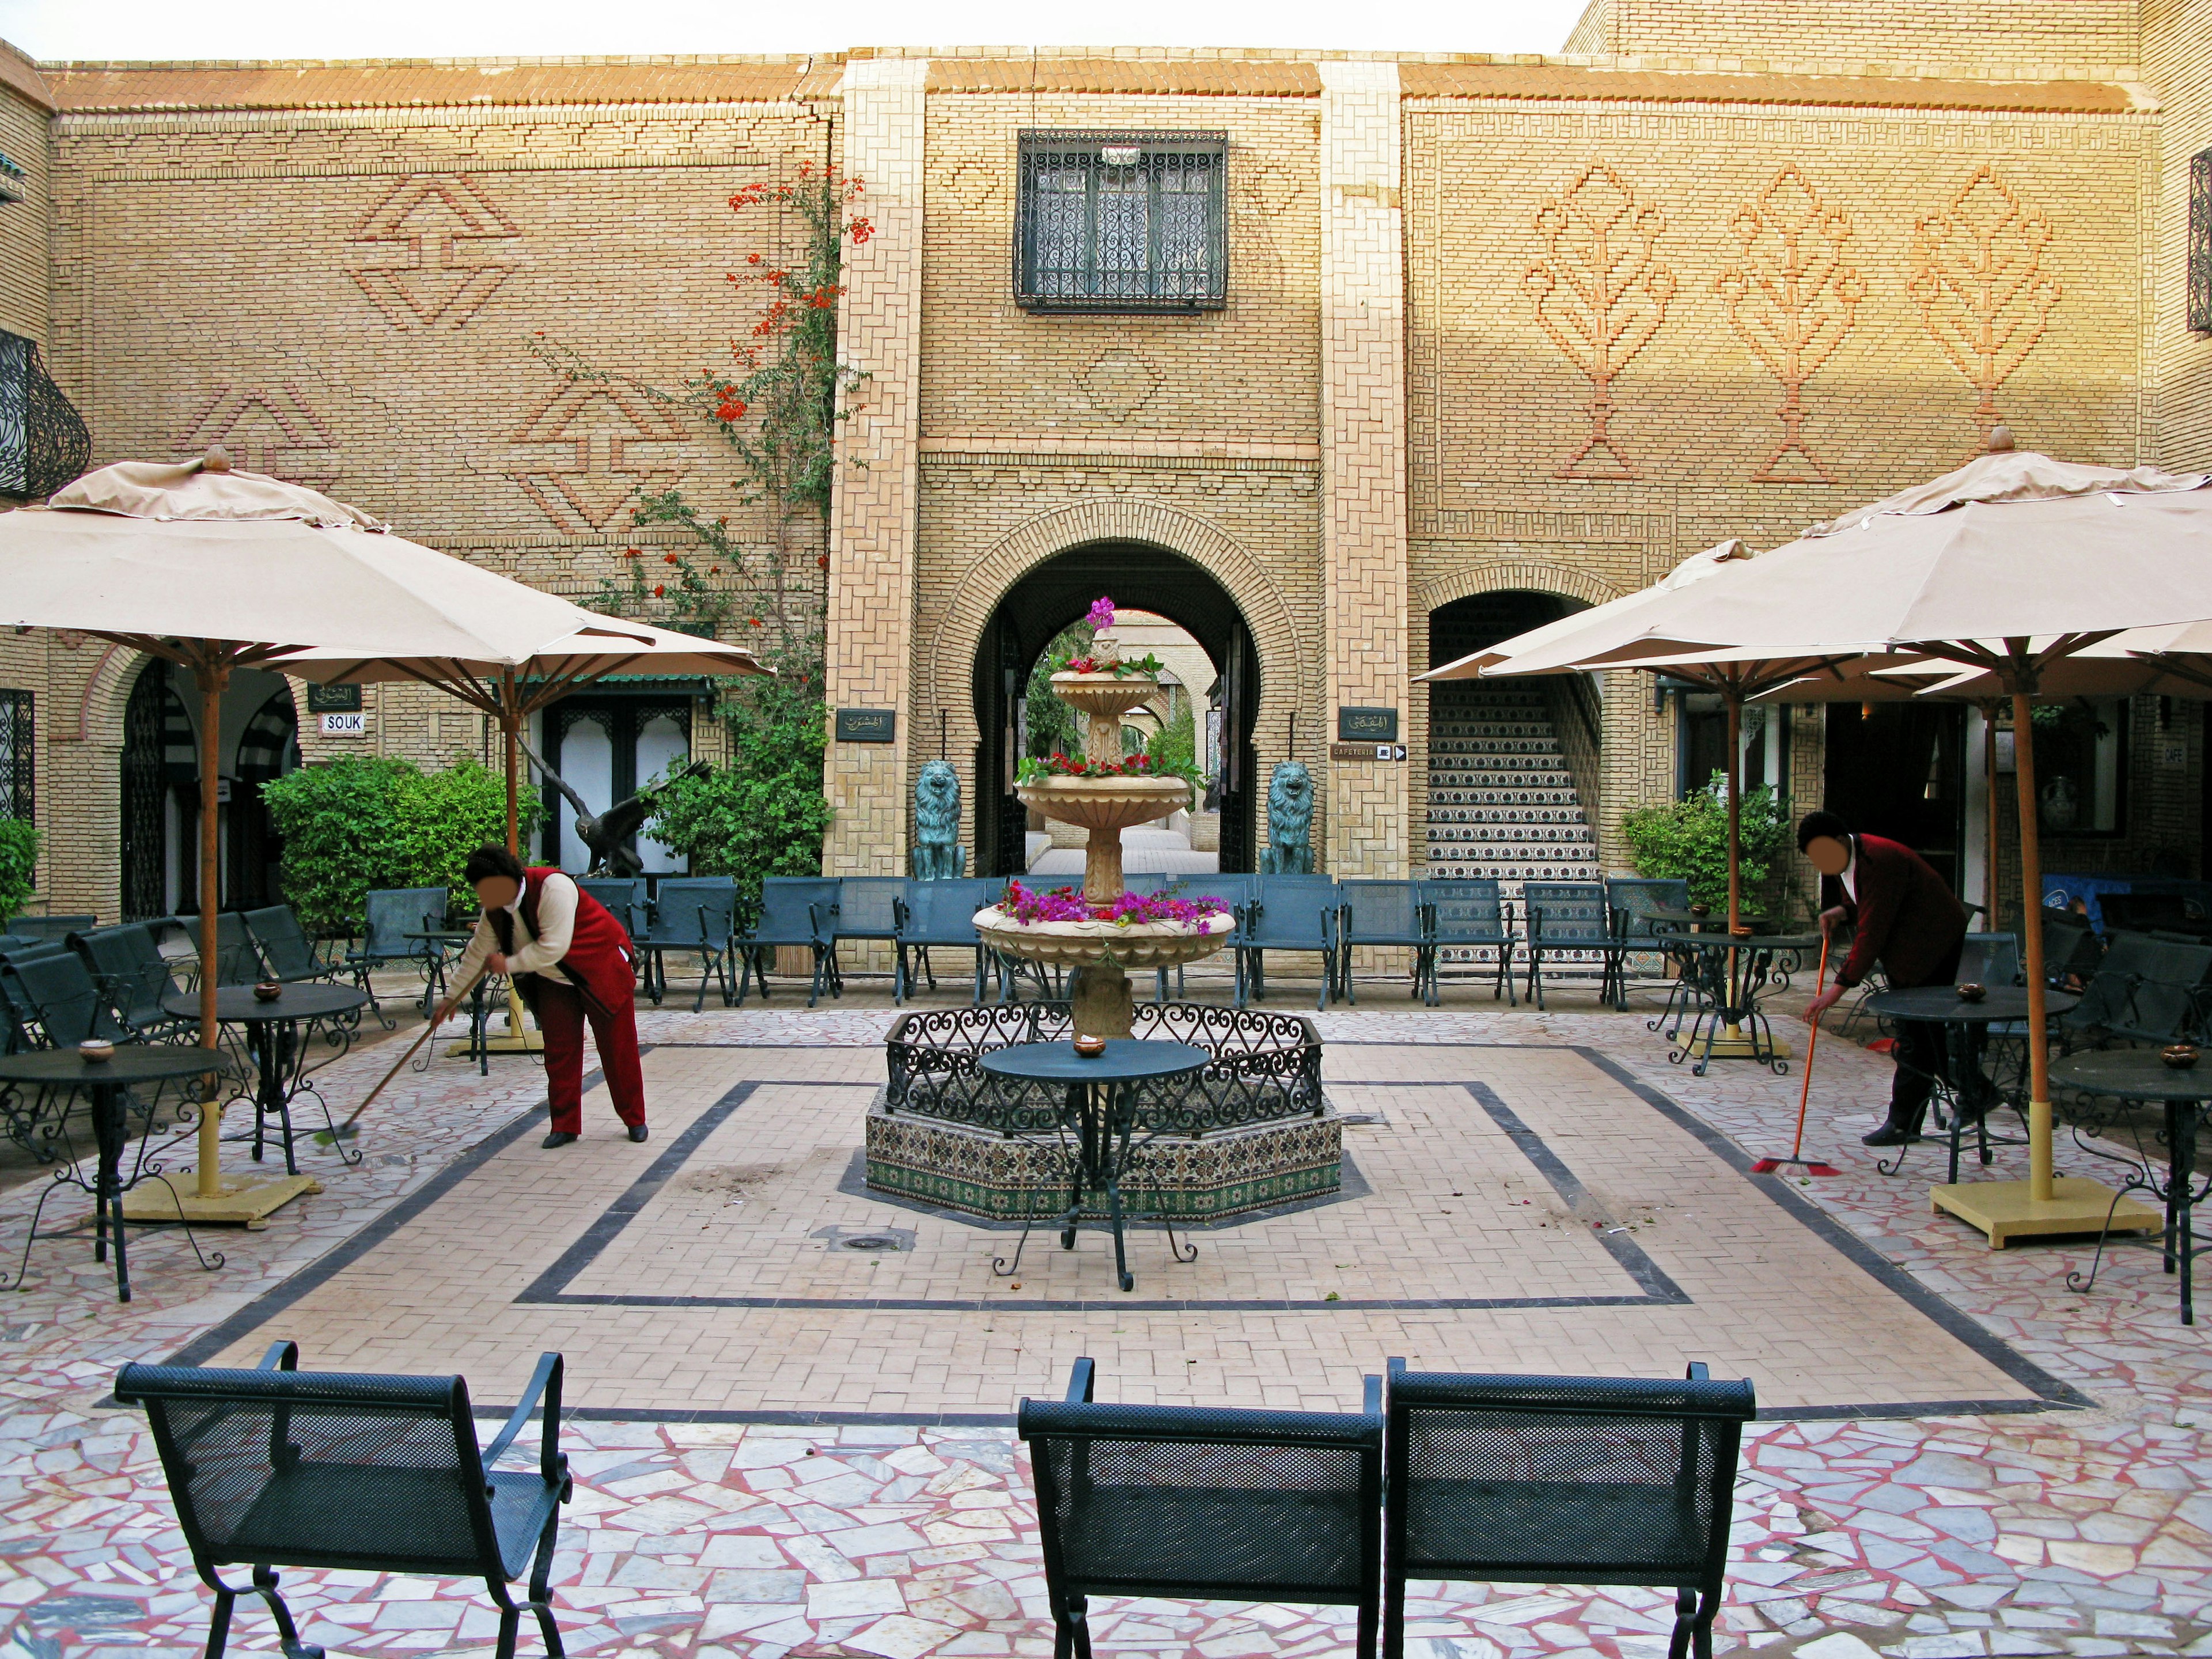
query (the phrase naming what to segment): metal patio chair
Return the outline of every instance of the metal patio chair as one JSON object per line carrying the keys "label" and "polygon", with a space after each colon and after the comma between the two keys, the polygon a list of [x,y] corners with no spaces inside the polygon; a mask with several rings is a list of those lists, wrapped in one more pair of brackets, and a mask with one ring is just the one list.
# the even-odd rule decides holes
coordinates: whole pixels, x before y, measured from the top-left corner
{"label": "metal patio chair", "polygon": [[422,974],[425,986],[423,1008],[426,1019],[436,1006],[432,988],[442,990],[445,951],[435,940],[408,938],[408,933],[436,932],[443,928],[450,897],[446,888],[371,890],[365,895],[364,927],[359,946],[345,953],[342,964],[366,995],[380,1024],[390,1030],[394,1023],[384,1014],[369,977],[374,969],[398,963],[410,963]]}
{"label": "metal patio chair", "polygon": [[[276,1566],[483,1578],[500,1613],[497,1659],[514,1659],[523,1609],[535,1613],[550,1656],[564,1652],[548,1592],[562,1505],[573,1493],[566,1456],[559,1450],[563,1360],[558,1352],[544,1353],[520,1402],[489,1445],[481,1445],[465,1378],[299,1372],[297,1344],[278,1341],[254,1370],[130,1364],[117,1376],[115,1400],[146,1409],[179,1520],[202,1581],[216,1594],[206,1656],[222,1659],[237,1596],[258,1594],[271,1612],[286,1659],[319,1658],[322,1649],[303,1643],[280,1591]],[[543,1402],[536,1467],[520,1470],[496,1467]],[[249,1567],[251,1583],[232,1585],[219,1576],[222,1567]],[[518,1606],[506,1587],[529,1572],[527,1597]]]}
{"label": "metal patio chair", "polygon": [[1340,955],[1339,920],[1341,906],[1337,883],[1328,876],[1264,876],[1256,877],[1252,896],[1245,904],[1237,950],[1237,1006],[1243,1009],[1249,1000],[1266,1000],[1265,953],[1270,951],[1316,953],[1322,957],[1322,979],[1316,1002],[1317,1010],[1325,1010],[1335,989]]}
{"label": "metal patio chair", "polygon": [[643,878],[575,877],[580,891],[594,898],[618,921],[635,943],[649,927],[650,915],[647,879]]}
{"label": "metal patio chair", "polygon": [[[645,989],[653,1006],[660,1005],[667,988],[665,959],[669,953],[698,956],[701,966],[694,1012],[701,1012],[710,980],[719,982],[726,1007],[734,1000],[730,964],[737,938],[738,890],[733,878],[665,878],[659,882],[650,927],[641,935],[633,935],[633,942],[645,966]],[[742,1001],[742,990],[736,991],[736,1000]]]}
{"label": "metal patio chair", "polygon": [[933,949],[969,950],[975,954],[971,1004],[981,1005],[993,955],[983,944],[972,920],[976,912],[999,902],[1004,896],[1007,879],[1002,878],[966,878],[911,882],[899,904],[895,944],[894,1000],[896,1006],[913,991],[917,966],[932,992],[937,988],[930,953]]}
{"label": "metal patio chair", "polygon": [[1355,946],[1402,947],[1413,951],[1411,996],[1434,1006],[1434,939],[1427,906],[1417,881],[1355,878],[1339,883],[1342,902],[1342,952],[1340,963],[1340,986],[1345,1000],[1356,1005],[1351,951]]}
{"label": "metal patio chair", "polygon": [[86,963],[119,1019],[142,1039],[158,1040],[180,1032],[191,1022],[179,1019],[165,1007],[162,999],[182,992],[171,970],[171,963],[158,950],[150,927],[143,923],[128,923],[73,935],[71,943]]}
{"label": "metal patio chair", "polygon": [[1382,1435],[1379,1378],[1366,1378],[1366,1411],[1355,1414],[1201,1407],[1119,1406],[1093,1402],[1094,1363],[1079,1358],[1064,1401],[1021,1401],[1018,1431],[1030,1449],[1048,1601],[1055,1627],[1054,1659],[1091,1659],[1086,1601],[1093,1595],[1351,1606],[1358,1609],[1358,1659],[1376,1659],[1380,1611]]}
{"label": "metal patio chair", "polygon": [[8,918],[4,930],[10,935],[30,940],[63,944],[70,934],[97,927],[98,917],[93,915],[37,915],[24,913]]}
{"label": "metal patio chair", "polygon": [[741,963],[737,1002],[742,1007],[750,984],[757,981],[764,1002],[769,997],[768,973],[775,950],[787,947],[808,949],[813,962],[807,1006],[815,1007],[826,982],[836,996],[836,986],[829,979],[829,961],[841,883],[835,878],[769,878],[763,880],[759,915],[753,926],[737,939],[736,946]]}
{"label": "metal patio chair", "polygon": [[1503,994],[1512,1006],[1518,1006],[1511,974],[1516,942],[1498,880],[1487,878],[1423,879],[1420,888],[1434,940],[1430,986],[1432,1000],[1440,1000],[1440,970],[1447,951],[1462,949],[1474,954],[1486,949],[1494,951],[1493,1002]]}
{"label": "metal patio chair", "polygon": [[270,975],[281,982],[327,981],[349,970],[346,963],[310,939],[290,905],[276,905],[244,912],[244,924]]}
{"label": "metal patio chair", "polygon": [[[216,983],[221,987],[250,986],[263,978],[262,962],[240,912],[225,911],[218,913],[216,938]],[[186,989],[196,986],[205,959],[201,949],[201,917],[195,915],[179,919],[193,950],[186,974]]]}
{"label": "metal patio chair", "polygon": [[1625,1012],[1626,1004],[1619,971],[1624,947],[1614,932],[1607,890],[1601,882],[1525,882],[1522,896],[1527,918],[1528,993],[1540,1010],[1544,1008],[1543,969],[1546,953],[1589,952],[1600,956],[1600,999]]}
{"label": "metal patio chair", "polygon": [[840,890],[830,945],[829,969],[832,986],[842,991],[843,969],[836,951],[841,941],[896,943],[898,908],[913,878],[896,877],[846,877],[840,878]]}

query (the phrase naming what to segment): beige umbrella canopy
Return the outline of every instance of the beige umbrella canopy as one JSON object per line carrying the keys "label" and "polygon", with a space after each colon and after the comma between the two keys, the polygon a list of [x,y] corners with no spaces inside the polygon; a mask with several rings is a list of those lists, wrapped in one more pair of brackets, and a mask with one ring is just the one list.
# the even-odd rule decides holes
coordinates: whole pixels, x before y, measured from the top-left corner
{"label": "beige umbrella canopy", "polygon": [[[2206,476],[2077,465],[2010,451],[2010,435],[1997,428],[1990,453],[1936,481],[1837,519],[1739,568],[1728,580],[1660,597],[1643,614],[1637,636],[1587,666],[1617,666],[1790,641],[1807,650],[1917,651],[1984,671],[2013,704],[2016,732],[2030,732],[2029,704],[2057,664],[2122,630],[2212,622],[2212,493]],[[2031,1176],[2027,1182],[1976,1182],[1936,1188],[1936,1202],[1982,1228],[1996,1244],[2015,1237],[2098,1230],[2110,1214],[2111,1194],[2087,1181],[2055,1182],[2044,979],[2039,928],[2024,928],[2029,1009]],[[2016,753],[2025,915],[2033,915],[2039,887],[2033,744],[2021,742]]]}
{"label": "beige umbrella canopy", "polygon": [[512,656],[385,655],[348,648],[304,653],[284,660],[283,672],[318,683],[414,682],[433,686],[480,710],[496,722],[505,738],[507,847],[519,853],[518,749],[522,727],[532,714],[607,676],[634,673],[686,677],[757,676],[772,672],[746,647],[624,619],[582,611],[583,625],[532,651]]}
{"label": "beige umbrella canopy", "polygon": [[[395,535],[371,516],[319,493],[263,475],[234,471],[220,449],[187,464],[121,463],[86,474],[40,507],[0,514],[0,624],[78,629],[190,668],[202,696],[200,774],[203,800],[212,801],[219,768],[220,702],[234,669],[276,665],[304,647],[350,641],[377,651],[517,655],[587,624],[580,608]],[[219,1172],[219,1109],[211,1103],[201,1114],[197,1191],[173,1200],[187,1220],[252,1222],[317,1183],[300,1176],[246,1187],[225,1185]],[[218,904],[216,813],[202,811],[200,1042],[216,1047],[215,945]]]}

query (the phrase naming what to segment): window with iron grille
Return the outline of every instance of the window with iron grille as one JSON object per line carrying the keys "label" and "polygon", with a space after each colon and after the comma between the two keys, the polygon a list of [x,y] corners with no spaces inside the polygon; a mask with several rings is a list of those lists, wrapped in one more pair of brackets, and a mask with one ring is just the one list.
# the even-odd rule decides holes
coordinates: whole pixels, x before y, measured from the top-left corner
{"label": "window with iron grille", "polygon": [[33,820],[34,801],[34,753],[33,694],[28,690],[0,689],[0,819]]}
{"label": "window with iron grille", "polygon": [[2189,244],[2187,266],[2188,297],[2188,326],[2193,331],[2212,334],[2212,149],[2206,149],[2191,157],[2190,179]]}
{"label": "window with iron grille", "polygon": [[1016,258],[1016,300],[1026,310],[1064,313],[1184,313],[1226,307],[1225,133],[1122,132],[1034,131],[1021,134]]}
{"label": "window with iron grille", "polygon": [[89,463],[90,435],[83,420],[48,374],[36,341],[0,329],[0,495],[27,499],[48,495],[77,477]]}

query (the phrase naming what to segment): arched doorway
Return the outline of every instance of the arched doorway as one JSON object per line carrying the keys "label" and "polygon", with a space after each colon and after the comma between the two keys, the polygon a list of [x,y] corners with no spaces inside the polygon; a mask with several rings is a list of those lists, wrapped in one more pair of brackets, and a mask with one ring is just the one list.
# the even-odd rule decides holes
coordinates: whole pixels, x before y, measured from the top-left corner
{"label": "arched doorway", "polygon": [[[197,704],[183,672],[155,659],[142,666],[126,704],[119,781],[121,909],[126,920],[190,912],[198,908],[199,787]],[[289,684],[281,675],[246,670],[234,675],[222,698],[218,748],[220,769],[220,902],[225,908],[250,908],[281,902],[281,845],[260,794],[262,784],[298,768],[297,716]]]}
{"label": "arched doorway", "polygon": [[1212,685],[1189,687],[1194,703],[1218,719],[1220,762],[1214,792],[1220,815],[1219,868],[1226,872],[1254,868],[1255,756],[1251,737],[1261,690],[1257,656],[1245,618],[1228,591],[1201,566],[1185,557],[1146,544],[1114,539],[1072,549],[1035,565],[1004,593],[984,629],[974,667],[973,693],[980,736],[976,755],[975,822],[979,874],[1017,874],[1023,869],[1027,814],[1015,791],[1029,678],[1042,653],[1060,630],[1080,618],[1101,593],[1166,618],[1191,635],[1215,666]]}
{"label": "arched doorway", "polygon": [[[1595,823],[1602,712],[1589,676],[1561,676],[1433,682],[1429,684],[1425,872],[1438,878],[1496,878],[1516,897],[1523,880],[1592,880],[1598,875]],[[1429,617],[1429,667],[1437,667],[1585,607],[1576,599],[1516,588],[1471,595],[1437,608]]]}

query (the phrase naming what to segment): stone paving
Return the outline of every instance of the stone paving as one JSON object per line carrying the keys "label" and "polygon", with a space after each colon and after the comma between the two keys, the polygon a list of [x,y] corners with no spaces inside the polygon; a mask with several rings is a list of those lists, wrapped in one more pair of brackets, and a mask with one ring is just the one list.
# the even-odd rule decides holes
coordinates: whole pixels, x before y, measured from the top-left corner
{"label": "stone paving", "polygon": [[[2124,1251],[2087,1297],[2064,1285],[2089,1251],[2067,1244],[1996,1252],[1926,1206],[1927,1151],[1902,1180],[1881,1178],[1855,1141],[1882,1091],[1885,1064],[1840,1042],[1825,1046],[1813,1093],[1814,1147],[1845,1173],[1791,1188],[2018,1355],[2087,1397],[2088,1407],[1951,1416],[1802,1416],[1751,1426],[1721,1644],[1833,1659],[2212,1652],[2212,1498],[2203,1492],[2212,1395],[2203,1328],[2184,1329],[2154,1255]],[[1025,1468],[1004,1422],[615,1420],[584,1416],[563,1437],[580,1478],[555,1577],[568,1650],[726,1659],[866,1652],[886,1659],[1013,1659],[1050,1650]],[[542,1097],[535,1074],[508,1060],[483,1080],[451,1061],[393,1085],[359,1169],[324,1174],[330,1190],[279,1215],[266,1232],[219,1237],[226,1265],[204,1275],[179,1237],[149,1235],[133,1251],[138,1298],[123,1309],[81,1241],[39,1245],[28,1289],[0,1307],[0,1656],[197,1653],[207,1609],[174,1526],[143,1419],[103,1403],[116,1365],[183,1350],[392,1210]],[[1752,1154],[1786,1149],[1798,1082],[1736,1065],[1690,1079],[1632,1016],[1589,1012],[1579,998],[1549,1012],[1331,1012],[1320,1024],[1348,1057],[1358,1045],[1586,1045]],[[1631,1589],[1429,1584],[1411,1605],[1414,1659],[1650,1659],[1664,1651],[1668,1598]],[[493,1619],[479,1584],[304,1571],[285,1575],[310,1637],[333,1652],[489,1652]],[[1349,1647],[1349,1616],[1306,1607],[1130,1602],[1094,1613],[1097,1646],[1176,1659],[1301,1658]],[[648,1042],[806,1051],[879,1042],[889,1013],[850,1006],[837,1010],[644,1014]],[[390,1062],[374,1050],[338,1062],[329,1087],[342,1102]],[[35,1193],[25,1187],[0,1197],[0,1235],[19,1237]],[[273,1649],[269,1621],[242,1607],[235,1643]],[[2085,1171],[2091,1161],[2063,1146],[2061,1167]]]}

